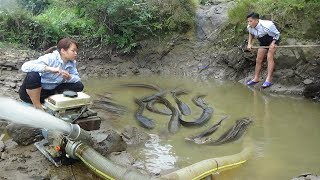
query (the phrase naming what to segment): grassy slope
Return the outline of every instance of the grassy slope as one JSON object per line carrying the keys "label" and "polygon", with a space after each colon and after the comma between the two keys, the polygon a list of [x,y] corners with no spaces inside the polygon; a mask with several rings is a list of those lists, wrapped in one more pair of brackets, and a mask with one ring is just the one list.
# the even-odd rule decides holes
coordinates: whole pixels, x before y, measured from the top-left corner
{"label": "grassy slope", "polygon": [[296,39],[300,41],[320,41],[320,14],[318,13],[320,10],[320,1],[316,0],[304,0],[306,1],[298,0],[236,0],[236,6],[229,11],[229,24],[226,25],[223,35],[225,44],[238,44],[242,41],[247,37],[246,26],[246,15],[250,12],[254,11],[259,13],[262,19],[266,19],[273,20],[277,25],[281,32],[282,40],[285,44],[287,38],[292,38]]}

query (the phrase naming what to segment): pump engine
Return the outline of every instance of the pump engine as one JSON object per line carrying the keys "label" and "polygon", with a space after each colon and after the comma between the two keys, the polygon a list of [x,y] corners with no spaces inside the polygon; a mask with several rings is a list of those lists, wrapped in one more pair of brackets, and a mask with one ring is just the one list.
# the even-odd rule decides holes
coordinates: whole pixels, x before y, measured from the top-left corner
{"label": "pump engine", "polygon": [[[101,119],[97,114],[98,113],[89,108],[91,104],[90,96],[82,92],[65,91],[63,94],[58,94],[50,96],[46,99],[44,104],[46,112],[56,117],[65,121],[73,124],[77,124],[83,129],[88,131],[100,129]],[[43,129],[42,132],[44,139],[34,144],[40,152],[42,152],[52,163],[58,167],[64,164],[68,164],[74,160],[68,156],[65,151],[66,146],[68,141],[66,137],[62,134],[51,130]]]}

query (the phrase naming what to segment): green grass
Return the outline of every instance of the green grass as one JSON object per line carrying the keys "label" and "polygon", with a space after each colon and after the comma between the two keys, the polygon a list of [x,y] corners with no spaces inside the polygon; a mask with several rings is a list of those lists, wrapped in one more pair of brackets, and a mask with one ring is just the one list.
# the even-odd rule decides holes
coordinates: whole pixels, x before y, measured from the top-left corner
{"label": "green grass", "polygon": [[[57,1],[59,0],[43,1],[35,1],[19,0],[23,8],[16,11],[12,11],[0,12],[0,41],[25,44],[34,49],[45,49],[54,44],[62,37],[71,37],[81,41],[97,44],[112,45],[119,49],[123,49],[126,53],[137,47],[140,40],[158,36],[175,32],[184,33],[193,28],[194,22],[194,16],[196,8],[199,3],[198,0],[152,0],[148,1],[140,0],[95,0],[89,1],[85,0]],[[30,7],[35,5],[37,8],[36,12]]]}

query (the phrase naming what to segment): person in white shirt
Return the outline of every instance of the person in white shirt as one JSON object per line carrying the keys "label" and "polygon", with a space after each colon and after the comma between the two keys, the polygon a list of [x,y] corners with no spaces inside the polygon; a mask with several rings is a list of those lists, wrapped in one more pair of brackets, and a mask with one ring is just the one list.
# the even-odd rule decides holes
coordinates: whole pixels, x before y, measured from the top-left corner
{"label": "person in white shirt", "polygon": [[260,74],[262,63],[267,54],[267,59],[268,65],[266,81],[262,84],[262,88],[266,88],[272,86],[272,76],[274,69],[275,64],[274,59],[274,55],[276,51],[276,46],[278,46],[280,41],[280,33],[273,22],[268,20],[263,20],[259,19],[259,14],[254,12],[247,15],[247,22],[248,24],[247,29],[249,33],[248,39],[248,43],[247,47],[250,51],[252,47],[253,38],[257,38],[261,46],[268,46],[268,48],[259,48],[257,54],[256,60],[255,73],[254,78],[248,81],[246,85],[254,85],[260,81]]}
{"label": "person in white shirt", "polygon": [[79,92],[83,90],[84,86],[81,82],[76,66],[77,49],[78,47],[77,42],[71,39],[67,38],[62,38],[58,43],[55,50],[52,52],[44,55],[40,57],[36,60],[32,60],[24,63],[21,68],[22,71],[27,73],[26,77],[20,87],[19,92],[20,99],[25,102],[33,104],[35,108],[43,110],[42,104],[45,98],[57,93],[61,93],[66,90],[69,90]]}

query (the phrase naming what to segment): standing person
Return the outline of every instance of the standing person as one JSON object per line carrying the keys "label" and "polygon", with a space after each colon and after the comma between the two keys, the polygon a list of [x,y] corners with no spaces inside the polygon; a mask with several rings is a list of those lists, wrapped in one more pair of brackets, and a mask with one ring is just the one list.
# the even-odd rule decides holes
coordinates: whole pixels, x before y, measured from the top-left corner
{"label": "standing person", "polygon": [[67,38],[62,38],[58,43],[54,51],[44,55],[40,57],[36,60],[29,61],[24,63],[21,68],[23,72],[27,72],[26,78],[24,80],[19,90],[19,95],[21,99],[25,102],[33,104],[35,108],[43,110],[42,104],[40,104],[44,102],[44,99],[56,93],[61,93],[65,90],[70,90],[78,92],[82,91],[84,87],[80,80],[80,78],[76,66],[77,49],[78,47],[77,42],[71,39]]}
{"label": "standing person", "polygon": [[267,54],[267,60],[268,64],[267,71],[267,77],[265,81],[262,85],[262,88],[266,88],[272,86],[272,76],[274,69],[275,64],[274,59],[274,55],[276,51],[276,46],[279,45],[280,37],[280,33],[272,21],[259,19],[259,14],[254,12],[247,15],[247,22],[248,24],[247,29],[249,33],[247,49],[251,50],[254,37],[258,39],[260,46],[270,46],[267,48],[259,48],[257,53],[255,69],[255,75],[253,79],[248,81],[246,85],[254,85],[260,81],[260,73],[263,60]]}

